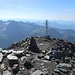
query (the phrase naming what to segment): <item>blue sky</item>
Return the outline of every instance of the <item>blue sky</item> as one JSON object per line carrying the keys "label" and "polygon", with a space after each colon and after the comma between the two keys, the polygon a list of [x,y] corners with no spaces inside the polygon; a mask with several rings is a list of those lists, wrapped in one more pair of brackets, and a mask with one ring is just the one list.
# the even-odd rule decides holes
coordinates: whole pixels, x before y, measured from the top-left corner
{"label": "blue sky", "polygon": [[39,20],[37,19],[42,20],[46,20],[44,19],[53,20],[66,20],[75,21],[75,0],[0,0],[0,18],[9,19],[13,18],[24,19],[32,19],[36,20],[34,19]]}

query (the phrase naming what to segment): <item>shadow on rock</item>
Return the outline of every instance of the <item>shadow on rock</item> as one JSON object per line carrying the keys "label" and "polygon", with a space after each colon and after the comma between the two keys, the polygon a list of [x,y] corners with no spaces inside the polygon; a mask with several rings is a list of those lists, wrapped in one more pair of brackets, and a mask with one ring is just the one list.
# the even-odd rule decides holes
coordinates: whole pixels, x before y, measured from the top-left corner
{"label": "shadow on rock", "polygon": [[41,52],[38,47],[34,38],[32,36],[31,38],[29,50],[35,53],[40,53]]}

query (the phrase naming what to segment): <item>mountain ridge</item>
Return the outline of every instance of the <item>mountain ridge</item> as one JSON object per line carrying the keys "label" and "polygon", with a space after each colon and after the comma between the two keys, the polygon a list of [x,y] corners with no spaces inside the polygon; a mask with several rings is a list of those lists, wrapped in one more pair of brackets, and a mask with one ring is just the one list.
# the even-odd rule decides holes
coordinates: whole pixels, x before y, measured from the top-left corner
{"label": "mountain ridge", "polygon": [[[42,36],[46,35],[46,31],[45,26],[41,26],[34,22],[27,22],[29,21],[24,22],[20,21],[9,20],[7,21],[0,21],[0,40],[1,38],[0,43],[0,47],[6,47],[10,45],[15,42],[19,41],[27,37],[34,36]],[[49,26],[48,30],[48,34],[52,37],[57,38],[59,38],[73,42],[75,41],[75,40],[74,37],[75,39],[74,30],[69,30],[65,29],[67,30],[61,29],[59,29],[53,28]],[[68,31],[69,33],[71,31],[72,34],[69,35]],[[63,32],[64,30],[64,33],[61,33],[61,30]]]}

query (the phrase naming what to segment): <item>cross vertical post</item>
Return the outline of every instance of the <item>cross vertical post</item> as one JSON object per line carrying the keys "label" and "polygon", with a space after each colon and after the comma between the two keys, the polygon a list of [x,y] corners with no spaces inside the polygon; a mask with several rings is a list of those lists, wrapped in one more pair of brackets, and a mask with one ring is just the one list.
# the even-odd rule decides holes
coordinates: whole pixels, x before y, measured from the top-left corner
{"label": "cross vertical post", "polygon": [[48,20],[46,20],[46,25],[45,23],[46,27],[46,37],[48,34]]}

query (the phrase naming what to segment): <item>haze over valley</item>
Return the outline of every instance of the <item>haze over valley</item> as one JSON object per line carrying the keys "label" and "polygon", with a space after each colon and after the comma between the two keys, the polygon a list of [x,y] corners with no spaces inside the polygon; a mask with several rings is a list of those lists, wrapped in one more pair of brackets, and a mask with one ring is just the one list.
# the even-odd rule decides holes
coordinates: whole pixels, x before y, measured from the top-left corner
{"label": "haze over valley", "polygon": [[[1,19],[0,24],[0,47],[3,48],[8,46],[15,42],[17,42],[21,40],[27,38],[25,37],[36,36],[45,36],[46,34],[45,21],[30,22],[26,21],[27,22],[19,21],[15,21],[13,20],[3,21]],[[59,38],[70,41],[70,42],[74,42],[75,40],[75,32],[74,28],[75,30],[74,24],[68,25],[64,25],[54,21],[53,22],[49,21],[48,26],[48,35],[50,35],[50,37],[57,38],[58,39]]]}

